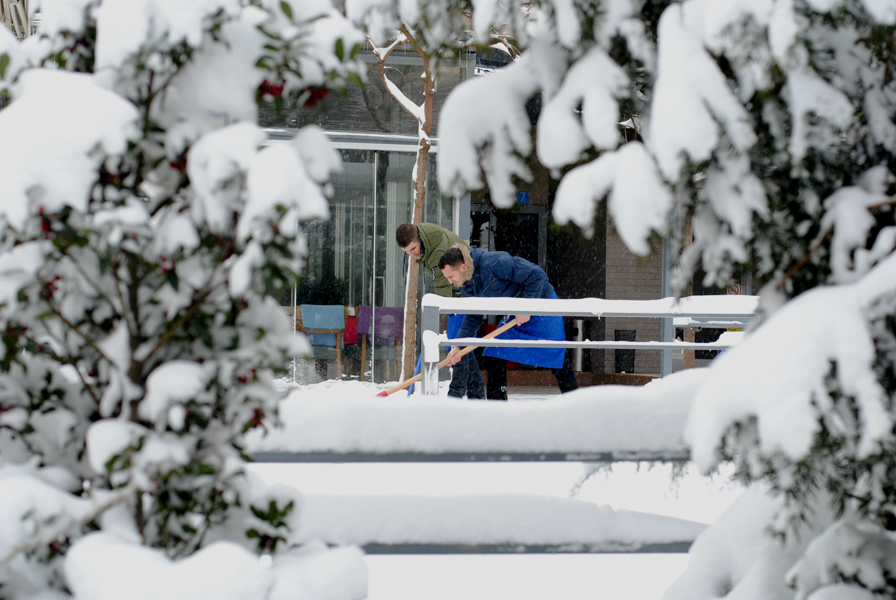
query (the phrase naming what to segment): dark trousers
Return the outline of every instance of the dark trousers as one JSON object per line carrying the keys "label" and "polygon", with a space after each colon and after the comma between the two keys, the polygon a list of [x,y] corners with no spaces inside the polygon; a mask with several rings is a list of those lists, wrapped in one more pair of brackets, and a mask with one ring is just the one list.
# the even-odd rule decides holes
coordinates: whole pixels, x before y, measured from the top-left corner
{"label": "dark trousers", "polygon": [[[486,398],[490,400],[507,400],[507,360],[483,356],[482,361],[486,374],[487,381],[486,388]],[[572,369],[568,351],[567,352],[562,369],[550,369],[562,394],[579,388],[577,380]]]}
{"label": "dark trousers", "polygon": [[448,396],[453,397],[462,398],[465,394],[468,399],[481,399],[485,398],[485,393],[484,386],[479,366],[474,353],[470,352],[462,357],[460,361],[452,367],[452,378],[449,387]]}

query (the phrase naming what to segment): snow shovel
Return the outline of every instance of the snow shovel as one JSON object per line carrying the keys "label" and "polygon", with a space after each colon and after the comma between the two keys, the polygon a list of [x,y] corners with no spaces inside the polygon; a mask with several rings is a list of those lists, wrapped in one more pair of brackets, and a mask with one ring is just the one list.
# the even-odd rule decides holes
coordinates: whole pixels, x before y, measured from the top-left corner
{"label": "snow shovel", "polygon": [[[387,390],[384,390],[377,394],[378,397],[384,397],[392,394],[413,384],[421,379],[422,374],[418,374],[413,377]],[[504,325],[484,336],[480,339],[489,339],[497,336],[511,328],[517,324],[517,319],[515,318]],[[470,345],[465,347],[459,351],[458,356],[462,356],[474,350],[477,346],[475,345]],[[450,364],[450,358],[446,358],[438,364],[438,368],[440,369]]]}

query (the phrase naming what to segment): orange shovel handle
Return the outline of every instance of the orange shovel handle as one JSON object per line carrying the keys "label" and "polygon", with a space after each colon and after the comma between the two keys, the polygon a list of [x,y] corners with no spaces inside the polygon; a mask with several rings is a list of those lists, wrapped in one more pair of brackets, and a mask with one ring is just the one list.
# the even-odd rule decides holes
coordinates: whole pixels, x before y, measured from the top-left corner
{"label": "orange shovel handle", "polygon": [[[406,388],[420,380],[423,374],[418,374],[389,389],[379,393],[377,396],[387,396]],[[481,339],[490,339],[495,337],[508,330],[517,324],[517,318],[514,319],[486,335]],[[478,345],[471,345],[465,347],[457,353],[459,357],[463,356],[475,349]],[[438,364],[438,368],[440,369],[450,364],[450,358],[446,358]]]}

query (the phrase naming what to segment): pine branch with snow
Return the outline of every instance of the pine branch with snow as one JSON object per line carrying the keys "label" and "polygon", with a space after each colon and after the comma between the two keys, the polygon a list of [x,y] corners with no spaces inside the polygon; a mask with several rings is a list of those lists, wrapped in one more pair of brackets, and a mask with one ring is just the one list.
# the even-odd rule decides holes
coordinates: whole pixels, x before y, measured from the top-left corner
{"label": "pine branch with snow", "polygon": [[[470,11],[474,32],[500,28],[519,41],[522,54],[511,66],[459,86],[446,101],[441,118],[439,181],[442,192],[456,195],[486,188],[499,208],[512,204],[517,181],[529,178],[526,161],[534,154],[559,181],[553,211],[554,220],[591,231],[604,205],[623,241],[638,255],[651,251],[650,236],[664,234],[678,260],[674,286],[681,291],[702,270],[705,285],[725,285],[746,269],[762,289],[761,320],[743,344],[717,358],[695,402],[687,435],[695,462],[708,471],[726,459],[734,461],[741,476],[782,500],[754,527],[775,529],[790,543],[780,561],[804,559],[790,579],[800,598],[888,596],[893,571],[880,550],[893,542],[893,475],[896,459],[894,353],[894,199],[896,135],[896,6],[876,0],[686,0],[681,2],[557,0],[511,3],[480,0],[451,4]],[[697,584],[692,573],[708,574],[705,562],[696,562],[670,598],[717,597],[721,588],[740,598],[793,598],[781,568],[771,568],[760,557],[750,566],[739,565]],[[397,15],[421,28],[422,3],[380,0],[358,4],[372,9],[370,26]],[[861,524],[863,551],[841,542],[848,537],[827,508]],[[533,129],[525,105],[540,93],[543,106]],[[823,551],[812,553],[805,545],[817,535]]]}

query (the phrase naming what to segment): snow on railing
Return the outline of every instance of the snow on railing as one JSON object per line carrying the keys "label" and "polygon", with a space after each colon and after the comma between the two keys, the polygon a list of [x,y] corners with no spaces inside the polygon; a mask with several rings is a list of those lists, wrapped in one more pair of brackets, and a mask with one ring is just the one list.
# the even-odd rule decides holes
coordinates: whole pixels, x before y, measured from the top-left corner
{"label": "snow on railing", "polygon": [[[434,348],[440,346],[465,346],[496,347],[500,346],[523,347],[611,349],[649,349],[662,351],[661,373],[664,377],[672,372],[672,350],[716,350],[730,347],[740,342],[740,336],[726,336],[718,341],[709,343],[681,342],[674,340],[674,327],[741,328],[748,326],[756,311],[759,297],[736,295],[696,296],[647,300],[610,300],[598,298],[567,299],[497,298],[448,298],[426,293],[422,301],[422,314],[424,357],[421,384],[424,395],[437,395],[438,367],[437,353]],[[439,317],[443,314],[573,316],[599,318],[659,318],[663,320],[662,341],[563,341],[537,340],[508,342],[497,339],[465,338],[449,339],[444,335],[438,336]]]}

